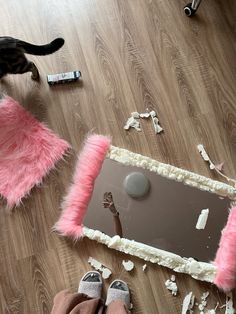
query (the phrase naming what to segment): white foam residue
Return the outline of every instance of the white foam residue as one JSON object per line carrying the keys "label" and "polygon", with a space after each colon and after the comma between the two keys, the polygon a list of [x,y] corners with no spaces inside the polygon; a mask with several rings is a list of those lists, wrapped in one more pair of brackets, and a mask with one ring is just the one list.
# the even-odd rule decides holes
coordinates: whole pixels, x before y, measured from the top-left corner
{"label": "white foam residue", "polygon": [[175,275],[172,275],[170,279],[171,281],[175,281],[176,279]]}
{"label": "white foam residue", "polygon": [[216,313],[215,309],[212,309],[208,310],[207,314],[216,314]]}
{"label": "white foam residue", "polygon": [[177,295],[178,289],[177,285],[175,281],[175,276],[173,277],[172,275],[171,279],[166,280],[165,285],[168,290],[171,291],[172,295],[175,296]]}
{"label": "white foam residue", "polygon": [[207,221],[209,213],[209,209],[202,209],[197,221],[196,225],[196,229],[201,230],[205,229],[205,228]]}
{"label": "white foam residue", "polygon": [[142,266],[142,270],[145,271],[147,267],[147,264],[145,264]]}
{"label": "white foam residue", "polygon": [[140,124],[140,122],[132,116],[130,117],[129,117],[124,127],[125,130],[130,130],[128,129],[133,128],[138,131],[141,131]]}
{"label": "white foam residue", "polygon": [[195,298],[192,291],[191,293],[190,291],[190,293],[186,295],[183,301],[182,310],[181,314],[186,314],[191,311],[194,305],[194,302]]}
{"label": "white foam residue", "polygon": [[126,271],[130,271],[133,270],[134,266],[134,263],[133,262],[129,260],[130,261],[124,261],[123,259],[122,264],[124,267]]}
{"label": "white foam residue", "polygon": [[102,276],[104,279],[108,279],[112,273],[110,269],[106,268],[103,268],[102,272]]}
{"label": "white foam residue", "polygon": [[207,299],[209,295],[209,291],[205,292],[204,292],[201,297],[202,300],[206,300]]}
{"label": "white foam residue", "polygon": [[155,133],[156,134],[160,133],[164,130],[163,129],[159,124],[159,121],[157,117],[152,117],[152,121]]}
{"label": "white foam residue", "polygon": [[102,269],[102,264],[98,261],[95,259],[91,257],[89,257],[88,262],[91,266],[97,270],[101,271]]}
{"label": "white foam residue", "polygon": [[207,292],[204,292],[201,297],[201,302],[198,306],[198,309],[204,313],[204,310],[207,305],[207,299],[209,295],[209,294],[208,290]]}
{"label": "white foam residue", "polygon": [[216,311],[219,306],[219,302],[217,302],[216,307],[213,309],[208,310],[207,313],[208,314],[217,314],[217,312]]}
{"label": "white foam residue", "polygon": [[149,118],[150,117],[150,113],[148,112],[144,113],[140,113],[140,118]]}
{"label": "white foam residue", "polygon": [[164,129],[160,126],[159,122],[159,118],[158,120],[157,115],[155,111],[151,111],[150,114],[152,121],[153,126],[154,128],[155,134],[161,133],[163,130]]}
{"label": "white foam residue", "polygon": [[153,109],[150,113],[151,117],[156,117],[156,113]]}
{"label": "white foam residue", "polygon": [[158,119],[155,111],[151,111],[151,112],[140,113],[136,112],[132,112],[131,115],[128,119],[124,127],[125,130],[130,130],[128,129],[133,128],[137,130],[137,131],[141,131],[140,124],[139,120],[137,119],[143,118],[147,119],[150,117],[151,117],[153,126],[154,128],[155,134],[157,134],[163,131],[163,129],[160,125],[159,123],[159,119]]}
{"label": "white foam residue", "polygon": [[131,118],[132,117],[136,119],[139,119],[140,118],[140,114],[137,112],[132,112],[131,114]]}
{"label": "white foam residue", "polygon": [[112,237],[108,244],[108,247],[112,248],[116,248],[118,243],[120,243],[121,238],[120,237],[119,235],[116,235]]}
{"label": "white foam residue", "polygon": [[198,147],[197,148],[202,157],[205,161],[209,162],[209,166],[211,170],[215,168],[214,164],[211,161],[203,145],[201,144],[200,144],[196,146]]}
{"label": "white foam residue", "polygon": [[190,311],[190,314],[194,313],[193,312],[193,310],[192,310],[195,304],[195,297],[196,296],[192,295],[189,307]]}
{"label": "white foam residue", "polygon": [[223,175],[222,170],[224,163],[222,163],[215,165],[210,158],[205,149],[203,145],[201,144],[200,144],[196,146],[204,161],[205,161],[209,163],[209,166],[211,170],[215,170],[219,175],[223,177],[229,182],[231,182],[236,188],[236,180],[230,178],[224,174]]}
{"label": "white foam residue", "polygon": [[201,268],[199,266],[199,262],[198,262],[192,258],[189,258],[189,263],[190,261],[189,266],[189,271],[190,273],[194,273],[196,274],[201,271]]}
{"label": "white foam residue", "polygon": [[102,263],[91,257],[89,257],[88,262],[91,266],[102,273],[102,274],[103,279],[108,279],[112,273],[110,269],[109,269],[103,265],[102,264]]}
{"label": "white foam residue", "polygon": [[234,314],[235,312],[235,310],[233,306],[233,302],[232,293],[230,293],[226,295],[226,303],[225,314]]}

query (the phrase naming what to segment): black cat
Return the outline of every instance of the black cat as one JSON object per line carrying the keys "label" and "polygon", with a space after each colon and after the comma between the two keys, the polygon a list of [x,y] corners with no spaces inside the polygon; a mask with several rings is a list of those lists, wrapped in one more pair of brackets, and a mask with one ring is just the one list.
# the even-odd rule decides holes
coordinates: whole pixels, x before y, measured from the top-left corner
{"label": "black cat", "polygon": [[39,73],[37,68],[35,64],[26,58],[25,54],[40,55],[46,55],[54,53],[62,47],[64,43],[64,38],[58,38],[54,40],[50,43],[45,45],[36,45],[10,37],[0,37],[0,79],[7,74],[20,74],[28,72],[32,72],[32,79],[37,80],[39,79]]}

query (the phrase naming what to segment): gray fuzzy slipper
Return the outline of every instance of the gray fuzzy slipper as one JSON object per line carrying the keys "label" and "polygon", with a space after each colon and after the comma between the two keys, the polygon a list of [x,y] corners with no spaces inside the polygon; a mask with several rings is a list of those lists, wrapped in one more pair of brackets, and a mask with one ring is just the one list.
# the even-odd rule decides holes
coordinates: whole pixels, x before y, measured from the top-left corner
{"label": "gray fuzzy slipper", "polygon": [[108,289],[107,294],[106,305],[110,304],[113,301],[118,300],[122,300],[125,304],[128,309],[130,308],[130,294],[128,286],[124,281],[120,280],[114,280],[110,285]]}
{"label": "gray fuzzy slipper", "polygon": [[101,298],[102,286],[102,279],[100,273],[96,271],[90,271],[86,273],[82,278],[79,285],[78,292],[81,293],[85,294],[92,298]]}

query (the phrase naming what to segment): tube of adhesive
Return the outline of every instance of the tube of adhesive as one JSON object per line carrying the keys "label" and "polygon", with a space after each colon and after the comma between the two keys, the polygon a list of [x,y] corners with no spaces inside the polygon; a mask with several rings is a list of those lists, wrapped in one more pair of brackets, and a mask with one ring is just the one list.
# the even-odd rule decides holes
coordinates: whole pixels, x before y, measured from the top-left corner
{"label": "tube of adhesive", "polygon": [[81,76],[81,72],[79,71],[70,71],[72,72],[68,72],[56,74],[47,75],[47,81],[49,85],[60,84],[64,84],[64,83],[77,81]]}

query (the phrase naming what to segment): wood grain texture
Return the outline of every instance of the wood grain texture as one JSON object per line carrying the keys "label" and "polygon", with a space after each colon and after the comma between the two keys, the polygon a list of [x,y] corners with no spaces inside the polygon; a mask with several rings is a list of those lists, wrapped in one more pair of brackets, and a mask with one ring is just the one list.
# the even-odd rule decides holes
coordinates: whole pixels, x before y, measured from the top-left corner
{"label": "wood grain texture", "polygon": [[[172,273],[167,269],[149,264],[146,272],[141,271],[144,261],[131,257],[137,267],[131,275],[122,269],[121,262],[126,256],[88,240],[75,244],[52,233],[51,228],[59,217],[61,200],[66,191],[74,168],[76,155],[84,138],[89,131],[112,135],[114,144],[168,163],[217,179],[200,157],[196,149],[196,144],[203,143],[215,163],[225,161],[225,173],[236,179],[236,116],[235,112],[236,86],[236,1],[213,0],[203,1],[196,17],[191,19],[185,17],[182,9],[186,1],[158,0],[88,0],[74,1],[10,0],[1,2],[1,33],[39,44],[48,42],[58,36],[65,38],[65,46],[53,55],[42,57],[28,56],[38,65],[41,75],[41,83],[32,82],[29,74],[5,77],[0,83],[0,89],[16,99],[39,119],[71,143],[74,149],[68,157],[57,165],[57,169],[48,176],[41,187],[33,189],[29,198],[10,215],[5,209],[5,203],[1,200],[0,239],[0,313],[40,314],[50,313],[54,295],[65,287],[76,291],[81,274],[90,269],[87,260],[89,256],[95,257],[113,270],[113,279],[119,277],[127,281],[131,288],[134,307],[133,313],[158,314],[180,313],[183,297],[191,290],[199,298],[203,291],[212,291],[207,308],[214,308],[217,302],[224,303],[224,295],[213,286],[193,280],[188,276],[176,274],[180,294],[173,298],[163,285]],[[131,111],[145,111],[146,108],[156,110],[165,133],[155,136],[151,125],[142,120],[142,132],[124,132],[123,126]],[[46,74],[81,69],[84,83],[50,87],[46,84]]]}

